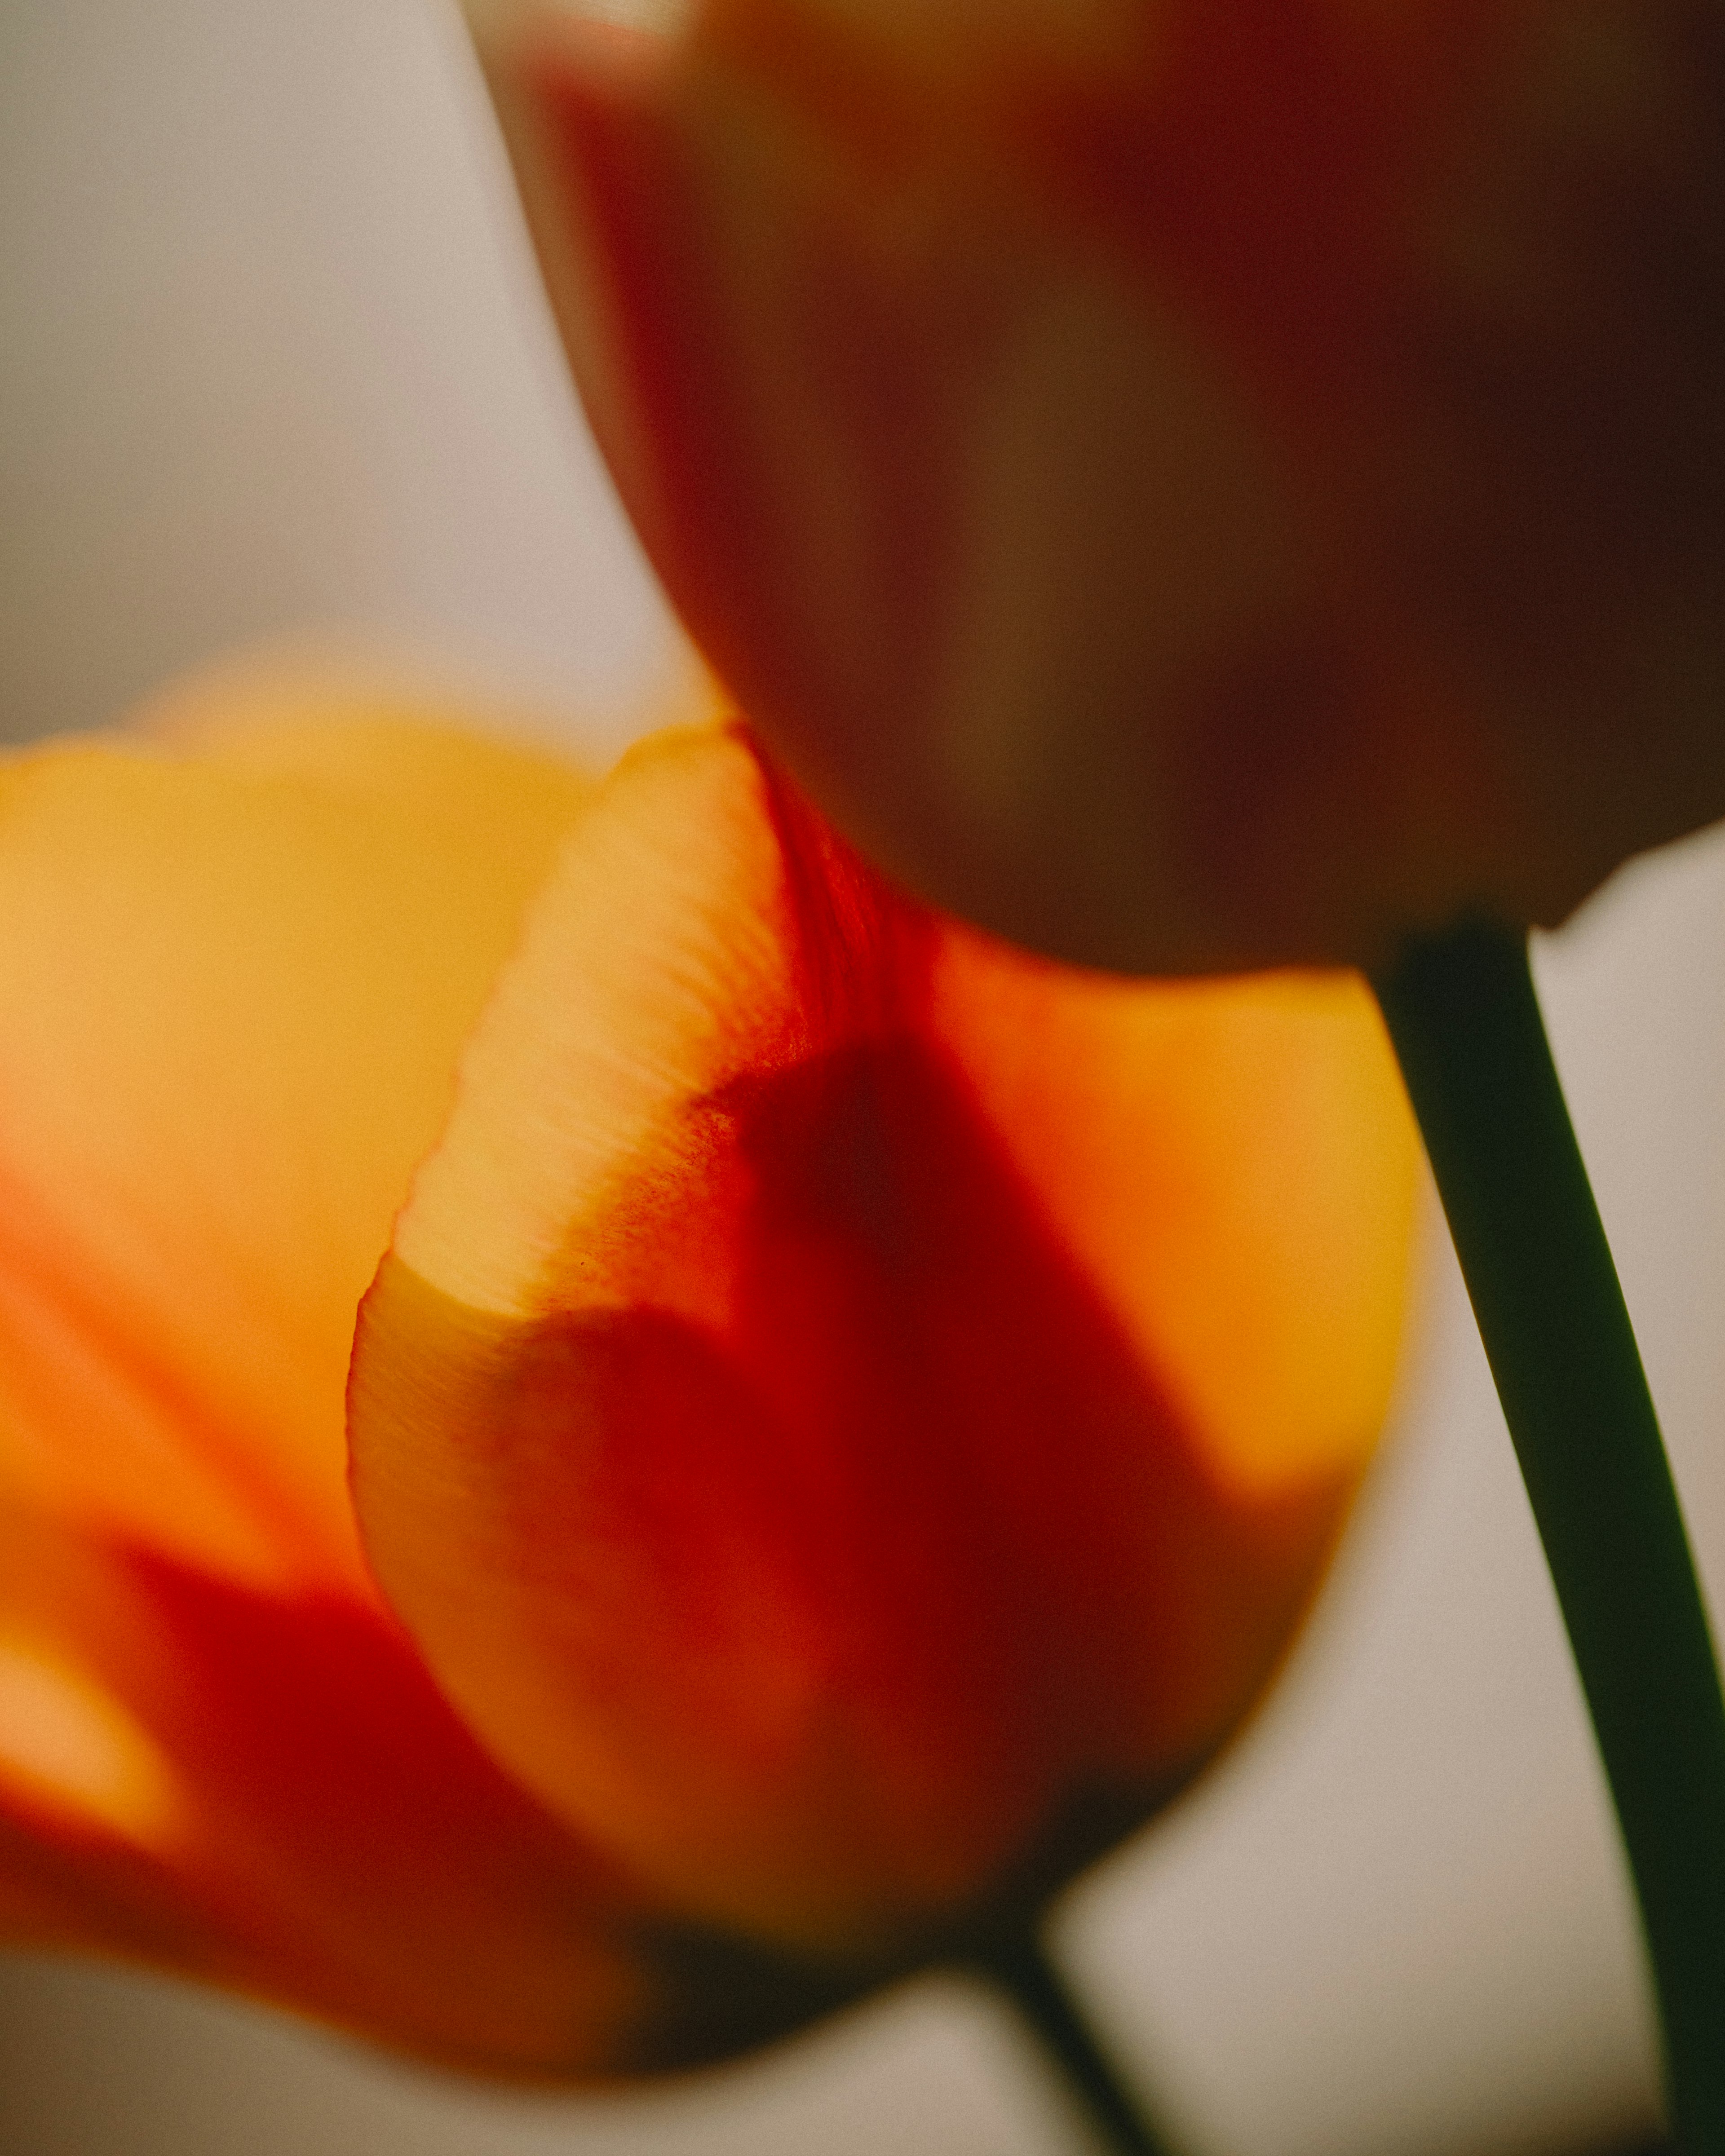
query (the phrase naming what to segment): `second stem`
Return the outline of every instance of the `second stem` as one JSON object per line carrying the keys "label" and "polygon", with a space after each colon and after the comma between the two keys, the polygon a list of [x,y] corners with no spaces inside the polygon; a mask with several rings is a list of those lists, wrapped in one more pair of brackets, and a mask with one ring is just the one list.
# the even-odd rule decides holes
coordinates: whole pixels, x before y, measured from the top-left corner
{"label": "second stem", "polygon": [[1411,945],[1377,988],[1423,1134],[1567,1627],[1634,1877],[1663,2022],[1671,2122],[1685,2156],[1725,2153],[1725,1712],[1707,1620],[1656,1419],[1611,1257],[1568,1116],[1528,969],[1526,937],[1475,921]]}

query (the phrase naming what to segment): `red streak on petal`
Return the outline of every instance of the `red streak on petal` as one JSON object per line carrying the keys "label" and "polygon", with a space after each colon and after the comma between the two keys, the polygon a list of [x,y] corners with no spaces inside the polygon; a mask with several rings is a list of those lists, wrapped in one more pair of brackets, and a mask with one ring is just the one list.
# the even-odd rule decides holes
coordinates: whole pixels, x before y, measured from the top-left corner
{"label": "red streak on petal", "polygon": [[[711,533],[721,532],[744,572],[727,580],[727,593],[746,609],[730,639],[744,650],[776,625],[750,608],[747,595],[779,588],[768,509],[750,479],[751,433],[738,411],[716,412],[731,377],[688,151],[668,122],[663,86],[656,74],[620,67],[615,42],[599,35],[583,67],[578,46],[543,59],[529,79],[546,111],[564,177],[592,228],[591,272],[598,285],[617,374],[633,410],[619,420],[599,402],[593,415],[602,443],[619,474],[632,474],[642,444],[652,444],[652,469],[630,506],[656,564],[679,595],[705,588]],[[724,634],[722,610],[699,608],[702,636]]]}
{"label": "red streak on petal", "polygon": [[[588,237],[588,270],[612,347],[608,372],[624,405],[614,412],[603,393],[590,400],[595,425],[649,552],[702,649],[753,713],[826,711],[835,729],[895,754],[898,735],[882,714],[921,709],[939,665],[962,535],[965,416],[1000,312],[991,271],[966,276],[948,259],[923,262],[830,215],[831,199],[773,231],[764,338],[737,315],[733,234],[716,232],[708,175],[663,78],[626,72],[602,38],[587,57],[574,41],[541,61],[531,85]],[[793,379],[845,501],[836,524],[798,446],[796,415],[781,408]],[[811,544],[844,547],[844,567],[829,576],[812,566]]]}
{"label": "red streak on petal", "polygon": [[542,2074],[602,2067],[640,2001],[618,1928],[634,1905],[624,1883],[498,1772],[432,1686],[409,1644],[383,1612],[336,1597],[274,1597],[218,1580],[151,1552],[90,1547],[48,1578],[44,1593],[76,1599],[49,1624],[71,1635],[80,1659],[151,1733],[183,1784],[188,1816],[166,1847],[152,1849],[25,1812],[0,1817],[0,1870],[47,1936],[141,1956],[311,2012],[434,2056],[489,2069]]}

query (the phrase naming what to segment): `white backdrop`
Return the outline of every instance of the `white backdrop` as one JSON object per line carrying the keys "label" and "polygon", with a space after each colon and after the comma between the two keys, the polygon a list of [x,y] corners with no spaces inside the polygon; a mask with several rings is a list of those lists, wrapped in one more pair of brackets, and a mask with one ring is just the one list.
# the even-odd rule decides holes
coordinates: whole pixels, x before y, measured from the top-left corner
{"label": "white backdrop", "polygon": [[[603,754],[620,740],[630,687],[675,662],[671,629],[599,475],[538,303],[476,81],[454,21],[425,0],[8,0],[0,8],[0,729],[13,737],[104,721],[173,671],[247,639],[314,638],[411,653],[423,670],[567,713],[571,737]],[[1530,1526],[1454,1272],[1435,1229],[1397,1425],[1318,1617],[1266,1716],[1195,1798],[1072,1896],[1060,1928],[1067,1963],[1194,2156],[1533,2156],[1636,2133],[1653,2118],[1651,2031],[1619,1858]],[[643,2099],[511,2098],[402,2069],[316,2033],[149,1978],[0,1957],[0,2151],[6,2156],[548,2156],[1053,2155],[1081,2144],[987,2003],[936,1984],[878,2005],[768,2062]],[[1725,847],[1707,839],[1633,871],[1540,957],[1555,1034],[1716,1598],[1725,1586],[1725,1141],[1715,1075],[1725,1065]]]}

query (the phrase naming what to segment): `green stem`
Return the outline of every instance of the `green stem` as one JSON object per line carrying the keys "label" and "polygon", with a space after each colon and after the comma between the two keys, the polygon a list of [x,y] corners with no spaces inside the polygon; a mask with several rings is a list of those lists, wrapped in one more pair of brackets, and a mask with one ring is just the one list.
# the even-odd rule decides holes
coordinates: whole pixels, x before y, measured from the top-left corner
{"label": "green stem", "polygon": [[1164,2156],[1164,2148],[1092,2036],[1062,1978],[1048,1958],[1034,1929],[1027,1925],[994,1934],[974,1957],[973,1967],[1009,1999],[1037,2039],[1102,2144],[1116,2156]]}
{"label": "green stem", "polygon": [[1660,1433],[1625,1307],[1547,1043],[1522,936],[1485,922],[1412,942],[1377,989],[1421,1127],[1566,1624],[1633,1874],[1662,2019],[1670,2118],[1685,2156],[1725,2153],[1725,1714],[1707,1621]]}

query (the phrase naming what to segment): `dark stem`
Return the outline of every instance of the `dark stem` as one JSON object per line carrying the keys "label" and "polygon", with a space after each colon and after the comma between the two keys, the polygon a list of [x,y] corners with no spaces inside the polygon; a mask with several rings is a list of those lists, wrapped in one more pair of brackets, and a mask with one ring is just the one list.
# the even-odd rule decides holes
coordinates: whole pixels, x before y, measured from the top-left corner
{"label": "dark stem", "polygon": [[972,1959],[971,1967],[1008,1996],[1034,2035],[1102,2143],[1117,2156],[1165,2156],[1165,2149],[1092,2036],[1062,1978],[1048,1958],[1031,1924],[996,1933]]}
{"label": "dark stem", "polygon": [[1410,945],[1377,989],[1422,1131],[1568,1633],[1633,1874],[1661,2015],[1671,2122],[1685,2156],[1725,2153],[1725,1717],[1708,1627],[1650,1393],[1542,1024],[1522,935],[1474,921]]}

